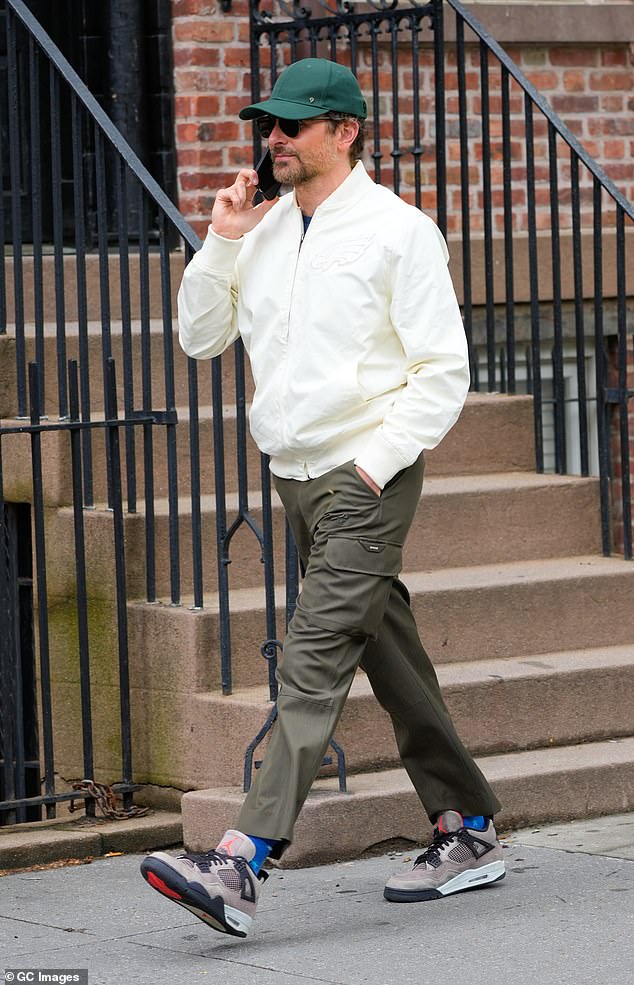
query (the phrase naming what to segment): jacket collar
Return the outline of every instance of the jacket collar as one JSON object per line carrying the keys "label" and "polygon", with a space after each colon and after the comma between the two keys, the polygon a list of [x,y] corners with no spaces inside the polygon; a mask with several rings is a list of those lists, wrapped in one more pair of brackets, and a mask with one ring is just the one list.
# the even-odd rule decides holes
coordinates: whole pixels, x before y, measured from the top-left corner
{"label": "jacket collar", "polygon": [[[315,211],[315,215],[324,215],[347,207],[357,202],[366,195],[369,189],[374,183],[368,174],[362,162],[358,161],[348,176],[318,207]],[[299,209],[295,191],[293,191],[292,197],[295,207]]]}

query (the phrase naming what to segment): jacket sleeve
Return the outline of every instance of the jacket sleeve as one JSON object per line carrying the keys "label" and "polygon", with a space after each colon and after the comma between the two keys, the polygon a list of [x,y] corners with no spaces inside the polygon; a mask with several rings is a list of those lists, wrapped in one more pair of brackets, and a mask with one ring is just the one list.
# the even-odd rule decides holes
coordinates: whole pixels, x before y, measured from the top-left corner
{"label": "jacket sleeve", "polygon": [[434,448],[456,422],[465,401],[469,386],[468,352],[463,323],[447,265],[448,251],[441,233],[431,219],[418,212],[407,233],[393,249],[391,260],[391,291],[390,314],[393,329],[400,340],[406,359],[406,381],[383,420],[355,461],[382,488],[398,471],[414,463],[423,450]]}
{"label": "jacket sleeve", "polygon": [[213,358],[222,352],[238,338],[237,311],[238,284],[236,270],[236,261],[245,240],[230,240],[216,234],[210,226],[207,236],[201,248],[185,269],[178,296],[178,317],[180,345],[188,356],[198,359]]}

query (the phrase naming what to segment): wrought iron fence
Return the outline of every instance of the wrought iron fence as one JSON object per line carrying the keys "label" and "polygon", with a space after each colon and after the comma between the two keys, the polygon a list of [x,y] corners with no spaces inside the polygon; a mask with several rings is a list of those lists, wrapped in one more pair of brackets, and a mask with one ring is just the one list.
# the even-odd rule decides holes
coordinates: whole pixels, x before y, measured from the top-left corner
{"label": "wrought iron fence", "polygon": [[[156,486],[167,502],[169,575],[168,596],[175,605],[181,601],[179,499],[172,296],[182,268],[201,243],[107,117],[100,106],[21,0],[7,0],[5,7],[6,80],[0,104],[0,127],[8,138],[0,159],[0,338],[4,338],[3,360],[14,352],[13,382],[1,396],[0,457],[0,541],[8,537],[11,500],[28,500],[32,503],[36,581],[36,625],[43,788],[27,792],[22,769],[21,717],[3,703],[3,787],[0,815],[5,824],[24,819],[25,811],[43,807],[52,818],[60,801],[86,800],[88,813],[94,813],[95,797],[84,789],[56,791],[55,721],[78,712],[60,685],[52,689],[51,646],[61,646],[50,634],[51,608],[60,605],[49,584],[64,563],[50,554],[47,506],[71,507],[73,512],[71,633],[62,643],[75,651],[83,780],[95,780],[91,649],[100,630],[87,586],[87,565],[106,566],[102,558],[91,558],[85,542],[86,512],[102,502],[111,518],[115,641],[118,686],[121,793],[125,812],[131,814],[133,790],[127,606],[128,592],[124,515],[143,510],[145,523],[145,598],[156,600]],[[203,604],[196,365],[189,366],[192,558],[194,604]],[[63,229],[61,161],[72,161],[74,229]],[[13,627],[0,641],[3,675],[23,666]],[[44,197],[52,202],[52,242],[43,242],[41,216]],[[86,221],[86,201],[93,196],[97,216],[94,243]],[[41,147],[50,145],[51,168],[43,171]],[[31,234],[27,243],[22,235],[26,198]],[[158,427],[166,441],[159,464],[155,437]],[[29,134],[20,132],[19,120],[29,119]],[[12,215],[3,214],[7,191]],[[50,475],[60,466],[59,486]],[[129,215],[140,217],[131,231]],[[3,585],[14,576],[9,566]],[[120,366],[117,386],[115,355]]]}
{"label": "wrought iron fence", "polygon": [[[0,435],[0,532],[5,536],[8,501],[27,498],[32,504],[37,598],[36,640],[45,791],[29,798],[7,784],[15,756],[4,751],[5,799],[0,802],[0,818],[20,820],[26,808],[43,804],[51,817],[59,800],[84,799],[94,811],[94,796],[85,790],[56,792],[53,720],[57,710],[50,697],[48,575],[52,574],[44,507],[55,504],[72,508],[73,651],[79,688],[83,773],[95,778],[90,651],[96,628],[86,567],[95,564],[85,544],[87,511],[110,507],[123,801],[130,808],[133,789],[126,600],[134,596],[217,610],[222,690],[232,691],[232,662],[230,562],[237,539],[246,530],[262,551],[263,645],[271,699],[276,699],[275,665],[279,642],[274,556],[276,540],[268,463],[247,440],[248,379],[242,345],[206,366],[188,360],[185,385],[175,370],[173,302],[181,271],[201,243],[20,0],[6,0],[7,92],[0,104],[0,126],[7,135],[8,155],[0,158],[0,184],[10,192],[11,216],[0,215],[0,341],[15,357],[13,403],[6,396]],[[266,15],[255,0],[251,7],[253,99],[266,92],[284,63],[304,55],[321,54],[352,65],[371,98],[369,170],[413,204],[432,212],[457,250],[457,274],[476,389],[534,394],[537,469],[597,471],[601,478],[604,551],[611,552],[610,418],[616,411],[625,557],[632,556],[627,361],[629,339],[626,273],[633,210],[496,43],[459,3],[319,5],[319,17],[294,4]],[[138,512],[143,521],[143,586],[132,593],[125,523]],[[64,229],[61,220],[60,159],[72,159],[74,229]],[[297,555],[286,529],[286,619],[292,614],[298,584]],[[63,475],[49,474],[41,446],[52,441],[66,463]],[[53,241],[44,243],[39,218],[43,196],[52,200]],[[214,518],[215,559],[211,558],[201,503]],[[26,493],[2,462],[24,472],[25,447],[18,440],[28,441]],[[25,105],[30,127],[27,154],[18,126]],[[32,243],[22,235],[25,196],[32,219]],[[43,174],[39,147],[50,141],[52,167]],[[86,229],[85,202],[95,201],[96,229]],[[247,750],[247,785],[260,734]],[[61,116],[70,121],[68,144],[62,140]],[[2,750],[12,749],[6,724]],[[521,192],[524,219],[516,206]]]}

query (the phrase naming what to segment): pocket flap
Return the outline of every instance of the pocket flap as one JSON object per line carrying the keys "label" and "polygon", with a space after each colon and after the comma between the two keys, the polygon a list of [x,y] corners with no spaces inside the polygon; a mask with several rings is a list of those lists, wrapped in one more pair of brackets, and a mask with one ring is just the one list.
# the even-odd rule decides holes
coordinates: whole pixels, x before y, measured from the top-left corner
{"label": "pocket flap", "polygon": [[326,561],[333,567],[339,570],[396,577],[402,569],[402,547],[394,543],[366,538],[330,537],[326,549]]}

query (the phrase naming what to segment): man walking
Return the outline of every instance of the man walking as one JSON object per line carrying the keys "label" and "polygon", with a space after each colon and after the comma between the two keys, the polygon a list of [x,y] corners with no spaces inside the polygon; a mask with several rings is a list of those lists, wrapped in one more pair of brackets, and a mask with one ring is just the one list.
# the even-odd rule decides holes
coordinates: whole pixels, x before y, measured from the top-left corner
{"label": "man walking", "polygon": [[420,642],[405,586],[399,581],[404,543],[421,495],[424,450],[434,448],[456,421],[468,392],[469,378],[465,334],[447,267],[447,246],[432,220],[371,180],[360,161],[367,106],[353,73],[331,61],[309,58],[293,64],[280,75],[269,100],[242,109],[240,118],[253,119],[272,154],[274,177],[293,192],[253,207],[258,180],[254,170],[241,169],[232,187],[218,191],[205,244],[186,269],[179,297],[180,341],[187,355],[204,360],[218,355],[241,335],[250,358],[256,387],[249,421],[254,439],[271,460],[271,469],[299,550],[304,581],[278,670],[277,719],[264,761],[245,800],[235,826],[213,851],[176,857],[156,852],[142,863],[142,874],[155,889],[191,911],[219,931],[244,937],[251,926],[262,885],[266,857],[279,858],[292,839],[294,824],[318,771],[358,666],[364,668],[378,701],[391,715],[400,756],[435,830],[433,842],[409,871],[390,878],[383,894],[392,902],[425,901],[504,878],[502,853],[491,818],[500,805],[458,737],[442,699],[434,670]]}

